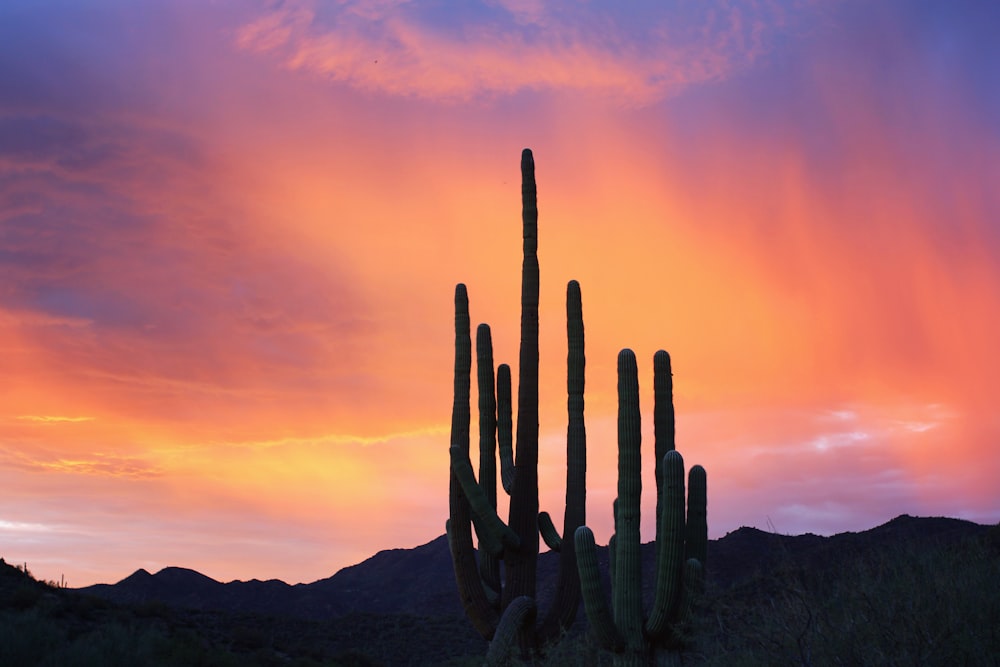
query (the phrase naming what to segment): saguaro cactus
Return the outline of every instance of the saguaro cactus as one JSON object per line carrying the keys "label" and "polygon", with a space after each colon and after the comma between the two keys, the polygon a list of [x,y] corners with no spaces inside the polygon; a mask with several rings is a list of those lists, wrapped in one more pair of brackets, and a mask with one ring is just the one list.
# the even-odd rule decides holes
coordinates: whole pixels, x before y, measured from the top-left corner
{"label": "saguaro cactus", "polygon": [[660,350],[654,357],[654,373],[657,499],[656,573],[655,598],[647,618],[643,619],[642,582],[640,555],[641,421],[636,360],[633,351],[626,349],[620,352],[618,359],[619,410],[618,415],[619,465],[618,497],[615,503],[615,533],[610,544],[612,608],[609,612],[600,584],[593,532],[584,525],[575,531],[575,540],[585,608],[593,633],[603,647],[616,652],[615,665],[670,664],[677,659],[680,640],[679,628],[689,615],[691,595],[700,587],[707,548],[706,496],[706,476],[702,466],[692,466],[689,475],[686,519],[685,513],[684,464],[680,453],[675,451],[670,360],[666,352]]}
{"label": "saguaro cactus", "polygon": [[[448,533],[458,590],[467,614],[484,639],[492,639],[497,631],[509,635],[497,640],[509,645],[511,633],[518,633],[517,642],[522,652],[530,652],[559,635],[576,617],[580,596],[575,543],[570,537],[585,521],[586,436],[583,420],[584,344],[580,286],[572,280],[567,287],[568,379],[567,486],[562,541],[546,513],[539,513],[538,486],[538,324],[539,272],[537,254],[537,204],[532,151],[525,148],[521,157],[523,246],[520,349],[516,451],[512,444],[511,387],[509,366],[498,367],[494,397],[492,345],[489,326],[480,325],[477,334],[477,368],[480,420],[480,475],[477,483],[469,456],[471,368],[471,339],[467,288],[461,283],[455,289],[456,350],[450,455],[451,463]],[[559,578],[552,607],[536,627],[534,609],[540,530],[549,547],[560,552]],[[508,523],[504,523],[496,514],[496,453],[499,446],[503,487],[510,496]],[[478,537],[479,563],[477,568],[470,521]],[[505,568],[501,591],[500,560]],[[501,613],[509,617],[501,624]]]}

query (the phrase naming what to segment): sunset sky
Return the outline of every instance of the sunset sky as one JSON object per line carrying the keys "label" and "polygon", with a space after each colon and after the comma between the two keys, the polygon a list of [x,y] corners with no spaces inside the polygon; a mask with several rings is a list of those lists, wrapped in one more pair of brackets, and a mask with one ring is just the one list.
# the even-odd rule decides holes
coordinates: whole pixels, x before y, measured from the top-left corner
{"label": "sunset sky", "polygon": [[533,148],[538,179],[541,282],[541,505],[561,520],[565,470],[565,287],[570,278],[581,283],[587,344],[588,522],[606,543],[616,487],[616,355],[625,346],[638,353],[644,418],[644,537],[652,537],[652,355],[660,347],[673,355],[678,449],[708,471],[710,537],[747,525],[791,534],[868,529],[902,513],[1000,521],[1000,40],[1000,3],[983,1],[593,2],[578,1],[71,1],[5,0],[0,6],[0,557],[75,587],[119,580],[138,568],[191,567],[217,579],[317,580],[386,548],[417,546],[443,534],[447,508],[455,283],[468,284],[473,323],[490,322],[498,361],[517,366],[520,281],[520,151]]}

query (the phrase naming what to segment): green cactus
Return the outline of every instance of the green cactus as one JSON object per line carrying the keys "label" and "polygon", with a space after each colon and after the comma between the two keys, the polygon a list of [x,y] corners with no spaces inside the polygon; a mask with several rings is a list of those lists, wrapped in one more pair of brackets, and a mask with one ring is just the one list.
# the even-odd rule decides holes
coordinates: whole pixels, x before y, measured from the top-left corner
{"label": "green cactus", "polygon": [[[507,633],[516,632],[521,654],[532,653],[561,634],[574,621],[581,597],[574,540],[560,538],[547,513],[539,513],[537,465],[538,461],[538,321],[539,275],[537,252],[537,206],[533,156],[526,148],[521,158],[523,244],[521,325],[516,448],[513,442],[510,369],[505,364],[498,367],[494,395],[492,345],[489,327],[481,324],[477,332],[480,445],[480,475],[477,483],[469,457],[471,342],[467,289],[460,283],[455,290],[455,315],[456,351],[450,456],[451,462],[448,535],[459,593],[467,615],[484,639],[492,639],[501,625],[506,636],[496,638],[501,644],[511,640]],[[568,539],[585,520],[586,437],[583,419],[584,343],[580,286],[572,280],[567,287],[568,383],[567,478],[563,533]],[[539,624],[535,624],[534,606],[540,531],[551,548],[561,554],[554,603]],[[508,523],[504,523],[496,513],[496,456],[499,449],[501,485],[510,496]],[[471,523],[479,540],[479,566],[473,546]],[[503,560],[504,586],[500,587],[499,562]]]}
{"label": "green cactus", "polygon": [[690,469],[686,518],[685,514],[684,461],[674,447],[674,422],[670,360],[666,352],[658,351],[654,357],[654,373],[657,499],[656,560],[655,597],[647,619],[643,620],[642,585],[639,530],[641,483],[641,421],[636,360],[633,352],[625,348],[618,356],[618,379],[619,406],[618,421],[619,461],[618,497],[615,503],[615,534],[609,544],[612,582],[612,609],[609,613],[600,583],[593,532],[583,525],[574,534],[585,609],[594,635],[603,647],[616,653],[615,664],[632,666],[676,662],[681,639],[680,628],[689,616],[691,597],[700,588],[707,549],[706,478],[704,468],[696,465]]}

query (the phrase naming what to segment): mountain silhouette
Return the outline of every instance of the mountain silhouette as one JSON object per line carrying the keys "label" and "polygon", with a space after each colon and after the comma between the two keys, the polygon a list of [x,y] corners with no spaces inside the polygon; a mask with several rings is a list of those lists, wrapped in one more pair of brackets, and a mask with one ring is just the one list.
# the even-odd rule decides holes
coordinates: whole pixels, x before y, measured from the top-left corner
{"label": "mountain silhouette", "polygon": [[[278,580],[256,580],[222,583],[188,568],[167,567],[152,575],[143,568],[115,584],[101,584],[77,589],[113,602],[130,604],[156,602],[189,609],[260,613],[317,620],[337,618],[349,613],[408,614],[419,616],[464,616],[458,597],[446,536],[442,536],[412,549],[387,549],[353,566],[346,567],[330,577],[312,583],[291,585]],[[989,527],[964,520],[938,517],[922,518],[903,515],[867,531],[842,533],[828,537],[811,534],[786,536],[745,526],[709,543],[706,569],[708,585],[720,588],[733,587],[782,564],[793,564],[819,573],[850,556],[863,556],[875,550],[956,542],[981,534]],[[539,561],[539,597],[543,601],[554,592],[558,555],[545,551]],[[650,542],[642,547],[643,572],[653,572],[654,548]],[[607,548],[598,548],[599,565],[606,575]],[[644,575],[645,595],[649,601],[654,577]]]}

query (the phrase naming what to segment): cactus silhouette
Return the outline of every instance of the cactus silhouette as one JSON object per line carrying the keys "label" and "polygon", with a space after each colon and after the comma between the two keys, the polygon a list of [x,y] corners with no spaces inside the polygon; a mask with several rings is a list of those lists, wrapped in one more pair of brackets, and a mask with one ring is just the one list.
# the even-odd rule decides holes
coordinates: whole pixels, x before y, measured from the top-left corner
{"label": "cactus silhouette", "polygon": [[[476,339],[480,464],[478,482],[469,457],[470,438],[471,342],[468,293],[464,284],[455,286],[455,354],[454,397],[451,428],[448,537],[459,594],[468,617],[482,637],[493,640],[498,649],[493,654],[505,654],[508,646],[517,645],[522,654],[531,654],[561,634],[574,621],[581,597],[573,534],[585,521],[586,437],[584,423],[584,341],[580,287],[574,280],[567,287],[568,378],[567,481],[562,539],[546,512],[539,513],[538,478],[538,330],[539,272],[537,253],[537,205],[533,155],[527,148],[521,156],[523,247],[521,314],[516,443],[513,439],[510,368],[501,364],[494,378],[491,332],[486,324],[478,326]],[[535,624],[536,576],[540,532],[549,547],[561,555],[555,597],[548,612]],[[504,523],[496,512],[496,458],[499,450],[501,484],[510,497],[508,523]],[[479,557],[477,562],[470,524],[475,527]],[[505,568],[501,585],[500,562]]]}
{"label": "cactus silhouette", "polygon": [[574,534],[585,609],[594,635],[603,647],[615,652],[615,665],[679,664],[680,631],[690,612],[691,597],[701,586],[707,547],[706,494],[706,475],[701,465],[690,469],[686,519],[685,514],[684,461],[674,446],[674,417],[672,401],[672,381],[669,355],[661,349],[654,357],[654,419],[657,491],[656,566],[655,598],[647,619],[643,619],[640,560],[641,422],[636,358],[632,350],[624,349],[618,356],[618,421],[619,467],[618,497],[615,503],[615,534],[609,544],[612,597],[612,611],[608,610],[599,578],[593,532],[586,526],[579,527]]}

